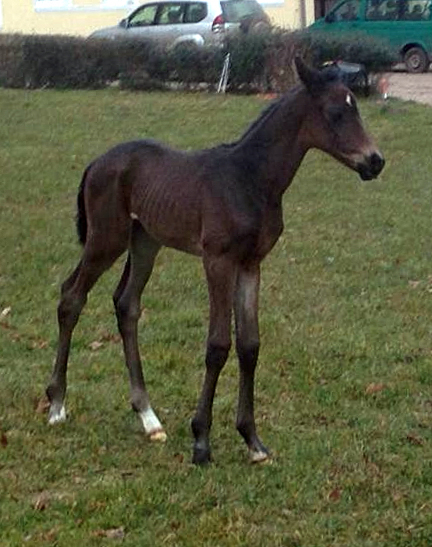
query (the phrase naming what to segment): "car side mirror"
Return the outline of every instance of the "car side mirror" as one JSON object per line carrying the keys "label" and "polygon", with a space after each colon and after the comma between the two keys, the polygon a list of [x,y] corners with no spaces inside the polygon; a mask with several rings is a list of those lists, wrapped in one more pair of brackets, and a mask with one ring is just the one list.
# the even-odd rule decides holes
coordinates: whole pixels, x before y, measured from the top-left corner
{"label": "car side mirror", "polygon": [[128,22],[127,18],[125,18],[120,21],[118,26],[121,28],[127,28],[128,26]]}
{"label": "car side mirror", "polygon": [[325,16],[325,22],[328,23],[333,23],[336,19],[335,14],[331,12]]}

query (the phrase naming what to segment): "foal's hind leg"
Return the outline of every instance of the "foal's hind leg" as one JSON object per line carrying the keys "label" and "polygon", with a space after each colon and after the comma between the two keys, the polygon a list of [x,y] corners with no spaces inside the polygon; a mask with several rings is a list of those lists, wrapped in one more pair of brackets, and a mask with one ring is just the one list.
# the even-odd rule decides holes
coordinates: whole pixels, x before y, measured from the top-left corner
{"label": "foal's hind leg", "polygon": [[[64,405],[64,401],[66,390],[66,382],[67,364],[70,347],[71,334],[79,316],[80,311],[84,303],[72,304],[68,304],[67,299],[68,292],[73,286],[81,270],[81,260],[76,268],[68,278],[63,283],[61,289],[61,298],[57,309],[59,329],[59,339],[58,343],[57,356],[49,385],[46,390],[47,395],[50,402],[49,419],[49,423],[52,424],[66,420],[66,413]],[[76,307],[69,314],[65,311],[67,307]]]}
{"label": "foal's hind leg", "polygon": [[269,455],[268,451],[259,438],[256,432],[254,413],[254,378],[259,350],[258,305],[259,278],[260,276],[259,265],[246,269],[240,269],[237,279],[234,310],[235,310],[236,338],[236,348],[238,356],[240,372],[239,389],[239,398],[237,420],[237,429],[243,437],[249,449],[249,455],[252,462],[260,462],[268,459]]}
{"label": "foal's hind leg", "polygon": [[135,221],[132,228],[129,256],[120,282],[114,295],[114,302],[116,309],[119,330],[122,337],[126,363],[130,378],[132,408],[139,414],[145,431],[151,440],[166,440],[166,435],[160,422],[151,407],[148,393],[145,384],[139,351],[137,336],[137,324],[141,313],[140,304],[141,295],[153,269],[154,261],[161,246],[147,234],[139,223]]}
{"label": "foal's hind leg", "polygon": [[46,391],[50,403],[49,418],[49,423],[53,424],[66,420],[66,413],[64,403],[66,391],[67,366],[72,333],[87,299],[87,294],[103,272],[108,269],[123,251],[126,246],[120,244],[109,252],[95,252],[91,241],[86,244],[82,259],[74,271],[62,285],[61,296],[58,308],[59,337],[57,355],[50,382]]}

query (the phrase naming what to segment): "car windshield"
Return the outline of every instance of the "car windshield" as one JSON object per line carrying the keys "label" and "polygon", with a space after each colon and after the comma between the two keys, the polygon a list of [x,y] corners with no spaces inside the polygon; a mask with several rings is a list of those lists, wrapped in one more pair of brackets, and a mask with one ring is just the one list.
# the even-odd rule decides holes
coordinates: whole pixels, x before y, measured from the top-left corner
{"label": "car windshield", "polygon": [[262,15],[263,11],[259,4],[254,0],[228,0],[224,1],[221,1],[222,10],[226,21],[235,23],[236,22],[240,22],[245,19]]}

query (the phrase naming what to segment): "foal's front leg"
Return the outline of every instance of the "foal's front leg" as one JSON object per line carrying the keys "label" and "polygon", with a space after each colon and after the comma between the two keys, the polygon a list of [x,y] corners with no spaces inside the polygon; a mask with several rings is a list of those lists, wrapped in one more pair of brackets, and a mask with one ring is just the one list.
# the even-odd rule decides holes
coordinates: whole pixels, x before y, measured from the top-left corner
{"label": "foal's front leg", "polygon": [[237,428],[248,446],[250,459],[253,463],[264,461],[269,458],[269,453],[257,435],[254,414],[254,379],[259,351],[258,303],[260,272],[258,264],[248,268],[243,268],[238,272],[234,303],[236,331],[236,348],[238,356],[240,372],[239,387],[239,398],[237,420]]}
{"label": "foal's front leg", "polygon": [[212,408],[217,382],[221,371],[226,362],[231,344],[231,317],[236,268],[230,259],[226,257],[204,257],[204,265],[208,284],[210,308],[210,321],[205,364],[206,368],[205,378],[196,412],[192,422],[192,429],[194,437],[193,463],[198,464],[210,463],[211,457],[209,437],[212,420]]}

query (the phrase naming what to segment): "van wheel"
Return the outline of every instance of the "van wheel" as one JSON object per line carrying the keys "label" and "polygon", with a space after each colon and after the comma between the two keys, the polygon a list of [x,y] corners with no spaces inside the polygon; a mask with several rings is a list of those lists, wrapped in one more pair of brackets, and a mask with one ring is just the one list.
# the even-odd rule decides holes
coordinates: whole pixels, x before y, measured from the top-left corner
{"label": "van wheel", "polygon": [[404,61],[408,72],[413,73],[418,73],[427,72],[429,65],[429,60],[427,55],[425,51],[420,47],[412,47],[406,51],[404,55]]}

